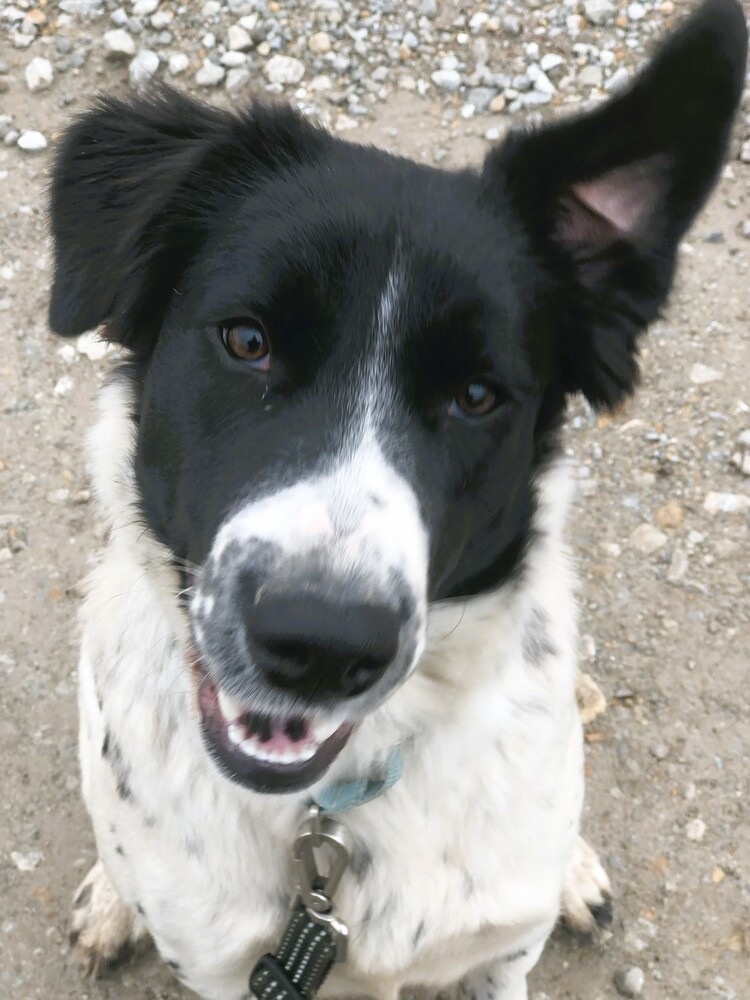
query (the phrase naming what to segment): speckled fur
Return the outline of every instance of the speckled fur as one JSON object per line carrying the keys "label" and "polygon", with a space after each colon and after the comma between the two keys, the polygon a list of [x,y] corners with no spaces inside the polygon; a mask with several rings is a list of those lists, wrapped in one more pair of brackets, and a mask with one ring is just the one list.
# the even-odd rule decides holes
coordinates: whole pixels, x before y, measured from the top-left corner
{"label": "speckled fur", "polygon": [[[521,578],[493,595],[431,607],[427,648],[414,675],[362,724],[327,778],[367,773],[396,741],[404,748],[405,776],[387,795],[348,814],[345,820],[357,843],[357,859],[341,887],[338,905],[352,932],[350,959],[329,978],[325,994],[394,997],[404,985],[446,989],[461,981],[465,996],[510,1000],[525,997],[525,979],[558,915],[565,877],[575,851],[583,790],[581,729],[575,705],[575,608],[570,561],[561,539],[568,471],[559,465],[540,481],[536,537]],[[133,427],[126,383],[115,380],[104,389],[91,445],[94,486],[111,525],[109,544],[92,576],[83,614],[84,631],[80,669],[80,736],[84,795],[94,824],[101,860],[117,893],[145,922],[164,958],[186,984],[208,1000],[241,1000],[255,959],[278,941],[292,889],[289,850],[307,795],[259,796],[222,778],[200,743],[194,684],[186,664],[186,624],[176,596],[180,584],[167,553],[137,522],[132,473]]]}

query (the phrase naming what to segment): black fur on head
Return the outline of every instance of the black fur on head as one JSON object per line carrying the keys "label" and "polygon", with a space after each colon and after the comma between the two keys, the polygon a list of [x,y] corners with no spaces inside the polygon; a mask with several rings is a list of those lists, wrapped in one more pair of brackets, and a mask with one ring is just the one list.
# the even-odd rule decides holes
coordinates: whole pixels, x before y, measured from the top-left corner
{"label": "black fur on head", "polygon": [[[631,87],[594,111],[528,132],[518,130],[488,155],[481,171],[444,172],[333,138],[288,108],[255,104],[242,116],[218,111],[166,89],[129,100],[103,98],[65,133],[53,172],[51,213],[56,267],[49,321],[56,332],[70,336],[104,323],[109,338],[128,347],[138,360],[138,484],[145,521],[176,553],[199,563],[204,559],[223,517],[249,492],[315,473],[342,447],[366,403],[362,372],[382,374],[388,403],[377,412],[378,447],[418,497],[431,548],[427,593],[432,597],[467,595],[495,586],[514,571],[529,536],[536,474],[554,446],[565,394],[581,390],[595,406],[615,406],[637,384],[637,337],[656,316],[670,289],[679,241],[707,196],[720,169],[744,80],[747,37],[743,12],[735,0],[708,0],[663,46]],[[267,376],[240,370],[218,343],[220,323],[248,316],[266,323],[275,360]],[[498,406],[479,420],[456,418],[455,393],[479,380],[495,386]]]}

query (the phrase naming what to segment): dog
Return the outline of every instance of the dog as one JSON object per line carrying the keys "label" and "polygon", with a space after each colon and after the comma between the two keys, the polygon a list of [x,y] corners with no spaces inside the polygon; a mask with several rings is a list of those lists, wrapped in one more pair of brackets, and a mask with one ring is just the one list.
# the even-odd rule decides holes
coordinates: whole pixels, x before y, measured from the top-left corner
{"label": "dog", "polygon": [[[384,792],[340,815],[351,839],[349,862],[335,897],[336,912],[349,927],[348,955],[331,971],[321,995],[395,998],[404,987],[459,991],[470,1000],[518,1000],[561,910],[580,928],[608,901],[610,883],[594,852],[578,835],[583,795],[582,732],[576,705],[576,584],[563,533],[569,477],[559,444],[567,397],[580,391],[595,408],[614,409],[636,387],[638,341],[669,295],[679,242],[716,182],[744,82],[747,40],[742,8],[733,0],[709,0],[674,32],[631,86],[584,114],[509,135],[476,170],[444,171],[336,139],[288,107],[254,104],[242,115],[219,111],[168,89],[130,99],[102,98],[67,130],[56,156],[50,197],[55,264],[50,326],[65,337],[99,326],[126,354],[101,392],[89,449],[94,490],[110,532],[85,600],[80,671],[80,741],[83,790],[100,856],[75,897],[72,924],[80,965],[94,973],[151,938],[179,979],[206,1000],[248,1000],[254,963],[277,947],[296,893],[292,846],[310,801],[359,778]],[[403,775],[383,791],[394,753]]]}

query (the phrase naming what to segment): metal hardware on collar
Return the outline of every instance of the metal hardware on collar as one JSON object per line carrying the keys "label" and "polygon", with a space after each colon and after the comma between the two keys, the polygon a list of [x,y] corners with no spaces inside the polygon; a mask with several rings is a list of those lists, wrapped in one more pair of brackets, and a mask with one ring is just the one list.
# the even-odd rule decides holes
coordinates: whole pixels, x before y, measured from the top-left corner
{"label": "metal hardware on collar", "polygon": [[[334,964],[345,960],[349,928],[333,913],[333,898],[349,860],[352,844],[350,834],[340,823],[321,815],[320,807],[313,804],[298,830],[293,849],[297,892],[292,914],[276,954],[265,954],[251,972],[250,988],[258,1000],[313,1000]],[[323,855],[328,855],[326,870],[319,866]]]}
{"label": "metal hardware on collar", "polygon": [[[337,782],[321,790],[298,829],[293,848],[296,888],[293,910],[276,954],[265,954],[251,972],[249,987],[257,1000],[314,1000],[334,964],[346,960],[349,927],[334,912],[333,899],[351,855],[352,839],[346,828],[326,814],[345,811],[372,800],[387,791],[402,776],[403,762],[400,749],[396,745],[388,754],[382,776]],[[326,854],[327,868],[319,867]]]}

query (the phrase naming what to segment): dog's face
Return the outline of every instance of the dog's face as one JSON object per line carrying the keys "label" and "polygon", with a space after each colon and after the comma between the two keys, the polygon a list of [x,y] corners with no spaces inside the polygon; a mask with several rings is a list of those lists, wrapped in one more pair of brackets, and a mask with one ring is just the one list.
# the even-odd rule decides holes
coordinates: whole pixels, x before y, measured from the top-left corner
{"label": "dog's face", "polygon": [[566,393],[582,389],[595,405],[614,405],[635,386],[635,337],[656,314],[669,289],[677,242],[714,181],[742,83],[744,52],[736,6],[715,0],[670,42],[635,88],[597,113],[529,135],[516,135],[488,157],[482,172],[445,173],[332,139],[285,109],[255,108],[244,118],[229,117],[169,92],[128,104],[106,101],[71,129],[58,157],[52,199],[57,264],[51,325],[69,335],[106,320],[110,336],[132,348],[138,360],[129,370],[137,398],[137,501],[148,527],[173,552],[187,579],[205,738],[230,778],[264,791],[301,788],[317,780],[341,749],[357,720],[377,706],[414,669],[422,653],[429,602],[498,588],[519,570],[532,525],[535,476],[553,452]]}

